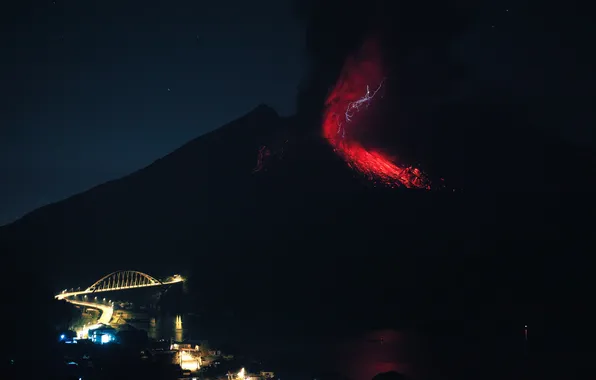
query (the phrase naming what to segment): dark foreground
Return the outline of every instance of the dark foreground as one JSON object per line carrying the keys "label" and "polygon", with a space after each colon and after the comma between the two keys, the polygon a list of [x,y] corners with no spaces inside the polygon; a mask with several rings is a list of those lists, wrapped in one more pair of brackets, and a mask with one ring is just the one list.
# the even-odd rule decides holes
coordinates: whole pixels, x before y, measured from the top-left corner
{"label": "dark foreground", "polygon": [[[279,373],[309,375],[322,371],[340,372],[352,380],[369,380],[374,374],[393,369],[418,378],[543,378],[544,372],[570,378],[589,363],[593,311],[591,306],[593,235],[593,161],[551,144],[536,146],[533,134],[504,133],[478,138],[484,144],[468,144],[468,132],[451,138],[463,146],[444,144],[450,152],[465,153],[465,192],[415,192],[378,188],[358,177],[322,142],[282,136],[283,158],[272,160],[262,173],[254,173],[256,153],[270,135],[288,123],[266,107],[260,107],[246,117],[190,143],[139,172],[38,210],[14,224],[0,228],[0,250],[3,254],[2,276],[6,284],[18,284],[18,292],[5,292],[3,302],[22,312],[7,315],[7,347],[22,359],[16,361],[20,378],[46,368],[41,377],[64,364],[58,350],[48,345],[54,324],[49,311],[53,293],[66,287],[83,286],[119,268],[141,270],[155,275],[180,273],[189,279],[190,292],[185,304],[204,317],[205,329],[216,338],[243,346],[247,352],[279,363]],[[106,358],[107,378],[168,378],[159,365],[140,362],[121,352]],[[407,332],[381,342],[360,335],[385,329]],[[481,112],[466,125],[483,125],[492,118]],[[523,325],[530,325],[530,346],[524,355]]]}
{"label": "dark foreground", "polygon": [[[424,333],[412,330],[378,330],[366,333],[346,332],[342,334],[290,336],[257,336],[256,331],[238,336],[235,342],[239,352],[251,350],[250,356],[262,358],[263,367],[274,371],[278,379],[337,379],[368,380],[382,372],[397,372],[407,379],[508,379],[581,378],[591,372],[593,352],[589,345],[581,345],[582,336],[560,335],[553,329],[529,328],[526,342],[523,327],[487,324],[483,327],[472,322],[466,324],[428,327]],[[145,346],[121,344],[102,346],[90,344],[72,345],[35,341],[25,350],[21,347],[9,347],[3,358],[2,379],[40,378],[45,379],[173,379],[190,378],[176,364],[172,364],[172,356]],[[257,362],[241,354],[227,366],[235,374],[240,367],[255,368]],[[191,376],[207,379],[225,378],[226,370],[215,371],[211,370]]]}

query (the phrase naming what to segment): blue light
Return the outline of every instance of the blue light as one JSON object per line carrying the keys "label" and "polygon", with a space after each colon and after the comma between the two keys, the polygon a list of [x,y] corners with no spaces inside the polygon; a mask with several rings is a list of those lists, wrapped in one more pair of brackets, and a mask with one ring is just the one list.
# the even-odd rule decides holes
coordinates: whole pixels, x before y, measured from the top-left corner
{"label": "blue light", "polygon": [[60,337],[61,341],[62,340],[66,337],[65,336],[63,333]]}

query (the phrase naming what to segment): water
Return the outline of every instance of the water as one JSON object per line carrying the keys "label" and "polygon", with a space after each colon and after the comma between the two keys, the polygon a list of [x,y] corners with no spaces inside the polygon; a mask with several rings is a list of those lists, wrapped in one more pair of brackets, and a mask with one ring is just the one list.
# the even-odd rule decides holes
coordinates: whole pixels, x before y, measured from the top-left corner
{"label": "water", "polygon": [[[260,359],[263,363],[263,369],[275,371],[277,377],[285,380],[304,379],[325,379],[321,374],[338,374],[352,380],[370,380],[377,374],[389,371],[396,371],[413,379],[485,378],[488,372],[491,378],[515,378],[517,358],[510,354],[517,348],[523,349],[523,334],[518,345],[509,341],[499,342],[489,334],[494,328],[487,328],[486,337],[470,336],[470,332],[453,329],[449,331],[444,330],[423,335],[418,332],[381,329],[359,332],[344,330],[325,337],[320,334],[294,334],[278,328],[274,331],[255,327],[254,329],[239,328],[240,323],[223,323],[224,327],[209,326],[194,314],[175,314],[150,319],[148,333],[151,338],[173,339],[177,341],[192,340],[208,340],[212,348],[219,348],[225,352]],[[502,372],[504,376],[496,376]]]}
{"label": "water", "polygon": [[[175,314],[173,315],[167,315],[156,317],[150,317],[148,326],[146,327],[149,337],[155,339],[171,339],[177,342],[181,342],[185,340],[193,339],[197,340],[201,338],[195,333],[194,337],[192,332],[196,332],[196,323],[192,323],[194,319],[192,315]],[[187,322],[185,327],[185,321]]]}
{"label": "water", "polygon": [[[380,372],[395,371],[417,377],[417,357],[420,350],[411,334],[392,330],[378,330],[360,334],[350,334],[346,332],[346,336],[329,338],[298,336],[290,337],[282,333],[276,334],[239,334],[232,338],[223,336],[217,337],[217,333],[209,332],[205,325],[201,334],[201,326],[196,325],[201,321],[195,315],[179,314],[152,318],[149,322],[148,335],[155,339],[173,339],[177,341],[207,339],[214,348],[218,348],[218,341],[227,346],[232,342],[237,352],[229,352],[235,354],[246,354],[262,360],[266,369],[275,371],[280,378],[288,379],[311,378],[322,373],[337,373],[345,375],[354,380],[368,380]],[[232,335],[234,329],[230,328]]]}
{"label": "water", "polygon": [[286,376],[283,377],[293,379],[318,377],[322,374],[338,374],[354,380],[369,380],[379,373],[391,371],[396,371],[413,378],[418,377],[416,360],[419,349],[415,347],[416,340],[407,333],[394,330],[375,330],[366,333],[350,334],[347,330],[345,336],[303,339],[299,338],[287,339],[282,338],[269,342],[268,347],[263,347],[263,356],[268,350],[272,362],[276,364],[277,370]]}

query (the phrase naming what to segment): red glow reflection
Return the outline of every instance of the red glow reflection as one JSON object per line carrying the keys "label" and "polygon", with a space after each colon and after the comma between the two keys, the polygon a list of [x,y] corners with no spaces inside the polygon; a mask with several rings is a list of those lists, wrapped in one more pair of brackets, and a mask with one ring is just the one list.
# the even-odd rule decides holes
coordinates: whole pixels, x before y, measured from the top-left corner
{"label": "red glow reflection", "polygon": [[351,120],[355,113],[363,111],[374,98],[375,91],[384,83],[384,71],[379,50],[374,41],[370,40],[365,44],[357,55],[349,57],[334,88],[330,93],[326,101],[326,109],[323,120],[323,135],[350,167],[361,173],[371,180],[378,181],[388,186],[426,189],[430,189],[430,182],[418,168],[399,165],[382,153],[367,149],[355,139],[349,131],[353,128],[366,128],[362,120]]}

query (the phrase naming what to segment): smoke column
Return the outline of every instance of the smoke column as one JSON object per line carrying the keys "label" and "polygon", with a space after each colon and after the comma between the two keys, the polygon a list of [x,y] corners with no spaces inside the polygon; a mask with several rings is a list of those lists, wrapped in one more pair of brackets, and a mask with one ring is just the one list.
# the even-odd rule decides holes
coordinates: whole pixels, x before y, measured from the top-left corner
{"label": "smoke column", "polygon": [[[449,54],[453,40],[466,31],[476,15],[479,3],[469,0],[434,0],[422,2],[393,0],[372,0],[365,2],[353,0],[295,0],[295,16],[305,25],[305,42],[308,70],[300,86],[297,101],[297,124],[310,135],[321,135],[321,123],[325,138],[348,164],[371,179],[388,185],[415,188],[428,188],[428,182],[417,168],[408,167],[407,162],[422,162],[425,171],[433,176],[433,188],[443,187],[438,178],[446,175],[451,181],[461,165],[461,134],[451,130],[447,123],[440,124],[427,108],[437,109],[438,100],[453,86],[458,77],[460,68]],[[386,152],[396,152],[398,160],[390,159]],[[419,83],[413,78],[424,78],[423,83]],[[398,110],[394,109],[396,104],[403,106]],[[381,85],[379,92],[373,93]]]}
{"label": "smoke column", "polygon": [[358,141],[353,132],[357,129],[367,128],[366,111],[376,97],[383,86],[385,74],[381,55],[377,44],[372,39],[367,41],[355,55],[349,57],[346,62],[335,86],[326,99],[323,121],[323,135],[350,167],[361,173],[371,180],[388,186],[425,189],[430,189],[430,183],[419,169],[397,164],[380,152],[367,149]]}

